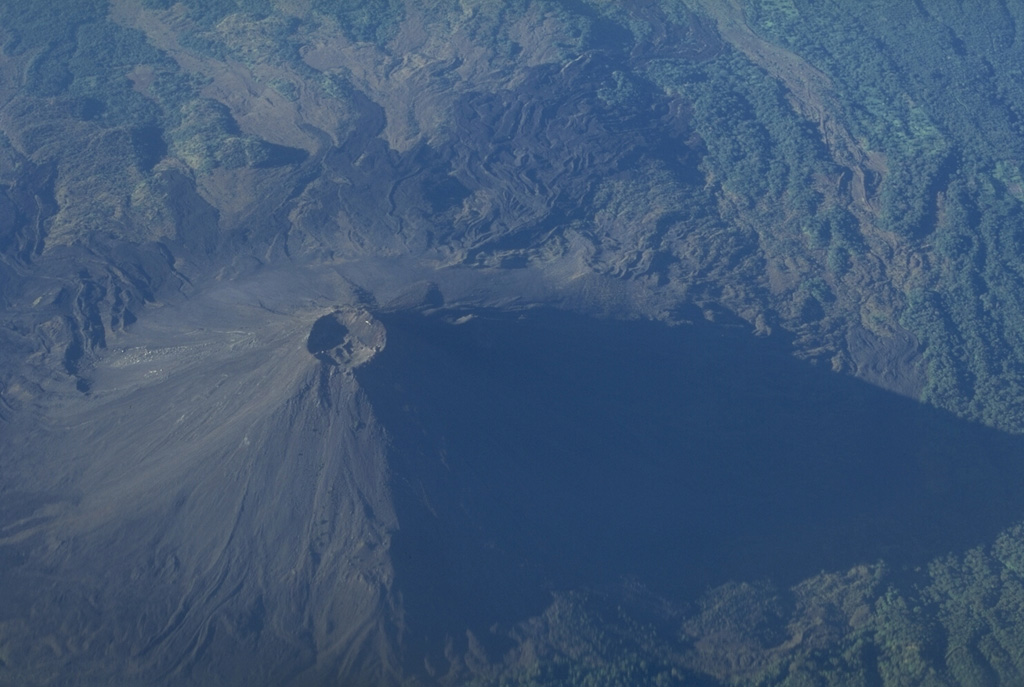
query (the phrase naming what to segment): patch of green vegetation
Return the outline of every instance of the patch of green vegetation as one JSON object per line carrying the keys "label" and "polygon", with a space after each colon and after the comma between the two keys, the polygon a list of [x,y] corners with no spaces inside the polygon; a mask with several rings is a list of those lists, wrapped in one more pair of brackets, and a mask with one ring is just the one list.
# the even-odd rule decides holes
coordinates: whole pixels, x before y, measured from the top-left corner
{"label": "patch of green vegetation", "polygon": [[[0,3],[0,23],[4,23],[9,42],[4,51],[31,55],[25,70],[25,91],[33,96],[69,98],[78,104],[78,118],[87,119],[105,127],[136,126],[160,123],[165,114],[152,99],[135,88],[128,74],[142,65],[152,70],[156,79],[173,79],[179,70],[174,61],[152,46],[141,32],[108,21],[106,1],[66,0],[37,7],[18,3]],[[159,103],[173,106],[195,95],[182,89],[173,102]]]}
{"label": "patch of green vegetation", "polygon": [[709,184],[706,191],[717,192],[724,219],[737,212],[756,229],[769,255],[785,255],[810,249],[828,255],[822,268],[840,276],[850,267],[850,257],[865,251],[857,222],[833,187],[820,180],[840,178],[841,170],[829,159],[818,134],[809,123],[796,116],[779,85],[737,52],[726,50],[710,60],[699,62],[665,59],[653,60],[646,71],[649,78],[669,94],[680,96],[692,104],[694,128],[706,150],[701,166]]}
{"label": "patch of green vegetation", "polygon": [[205,99],[197,99],[188,102],[182,109],[180,125],[169,132],[172,150],[195,170],[208,171],[217,167],[237,168],[244,165],[248,157],[248,147],[227,107],[216,101]]}
{"label": "patch of green vegetation", "polygon": [[[189,18],[204,28],[209,28],[215,25],[229,15],[240,12],[245,13],[257,18],[264,18],[275,11],[271,0],[182,0],[187,9]],[[162,8],[166,3],[161,0],[156,0],[158,7]]]}
{"label": "patch of green vegetation", "polygon": [[878,193],[877,225],[926,252],[934,247],[938,262],[909,276],[903,323],[923,341],[927,378],[924,399],[993,425],[1017,431],[1024,429],[1024,408],[1020,371],[1024,363],[1020,309],[1021,275],[1024,270],[1024,242],[1019,231],[1024,193],[1019,163],[1024,157],[1024,87],[1016,57],[1020,48],[1010,27],[1024,18],[1024,12],[1016,3],[994,0],[966,16],[963,5],[947,0],[924,4],[869,2],[852,5],[835,0],[749,0],[743,4],[748,23],[766,40],[785,47],[827,75],[838,97],[835,115],[865,148],[882,154],[886,166]]}
{"label": "patch of green vegetation", "polygon": [[73,42],[75,30],[83,23],[104,20],[107,9],[107,0],[65,0],[41,5],[32,3],[10,2],[0,3],[0,20],[5,38],[3,49],[6,54],[17,56],[45,48]]}
{"label": "patch of green vegetation", "polygon": [[685,670],[672,664],[671,654],[664,651],[664,638],[654,624],[639,620],[606,598],[579,593],[559,594],[542,617],[515,630],[515,639],[525,643],[527,648],[521,655],[503,665],[488,664],[484,657],[458,662],[453,672],[458,684],[476,687],[630,687],[636,685],[651,685],[655,687],[675,687],[687,684]]}
{"label": "patch of green vegetation", "polygon": [[215,25],[182,34],[179,38],[179,45],[192,52],[217,61],[234,60],[251,68],[266,64],[286,67],[310,78],[314,72],[302,59],[299,53],[301,42],[297,33],[302,24],[298,18],[276,14],[265,15],[239,11],[224,15]]}
{"label": "patch of green vegetation", "polygon": [[994,544],[932,561],[927,568],[896,576],[881,565],[861,566],[844,573],[823,573],[785,591],[766,584],[728,584],[710,591],[695,609],[672,609],[662,604],[660,612],[652,617],[649,609],[660,604],[633,591],[625,597],[578,594],[558,595],[545,614],[516,628],[510,635],[521,647],[497,663],[479,659],[463,663],[462,684],[495,686],[644,684],[649,685],[729,685],[733,687],[972,687],[985,684],[1018,685],[1024,678],[1024,525],[1000,533]]}
{"label": "patch of green vegetation", "polygon": [[336,20],[341,28],[351,40],[361,42],[370,42],[382,45],[387,43],[395,34],[404,16],[404,3],[399,0],[313,0],[312,9]]}
{"label": "patch of green vegetation", "polygon": [[73,78],[68,85],[67,92],[74,95],[90,98],[101,104],[100,118],[106,126],[119,126],[158,121],[161,117],[154,102],[134,88],[127,75],[139,65],[150,65],[155,69],[176,71],[176,66],[164,55],[151,46],[140,32],[108,23],[87,23],[79,27],[76,36],[76,48],[66,64]]}
{"label": "patch of green vegetation", "polygon": [[236,14],[216,27],[219,39],[229,57],[251,67],[258,64],[270,64],[286,66],[304,75],[311,75],[312,71],[307,68],[299,53],[301,43],[296,34],[301,24],[297,18],[272,15],[258,20],[247,14]]}
{"label": "patch of green vegetation", "polygon": [[31,57],[25,72],[25,88],[37,96],[55,96],[64,92],[74,78],[67,64],[75,52],[77,28],[86,23],[104,21],[106,12],[106,2],[102,0],[69,0],[65,2],[41,4],[13,2],[0,3],[0,23],[4,35],[3,48],[4,53],[14,56],[26,55]]}

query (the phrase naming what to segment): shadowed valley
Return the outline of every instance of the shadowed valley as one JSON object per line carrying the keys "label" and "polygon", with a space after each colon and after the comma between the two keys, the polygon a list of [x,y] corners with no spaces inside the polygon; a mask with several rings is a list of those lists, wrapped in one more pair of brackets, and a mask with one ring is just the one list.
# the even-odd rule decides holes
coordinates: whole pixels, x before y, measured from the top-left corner
{"label": "shadowed valley", "polygon": [[695,600],[704,590],[733,581],[768,580],[786,587],[825,570],[844,570],[885,559],[893,569],[913,568],[991,537],[1024,515],[1017,493],[1024,477],[1024,442],[848,378],[793,360],[778,342],[752,337],[742,325],[697,323],[672,327],[648,322],[606,321],[550,310],[513,313],[388,314],[381,317],[388,330],[388,348],[356,375],[393,439],[392,484],[399,527],[392,546],[397,586],[403,595],[412,656],[441,652],[444,637],[464,637],[467,628],[486,637],[492,624],[506,627],[544,609],[554,591],[616,588],[630,579],[677,603]]}

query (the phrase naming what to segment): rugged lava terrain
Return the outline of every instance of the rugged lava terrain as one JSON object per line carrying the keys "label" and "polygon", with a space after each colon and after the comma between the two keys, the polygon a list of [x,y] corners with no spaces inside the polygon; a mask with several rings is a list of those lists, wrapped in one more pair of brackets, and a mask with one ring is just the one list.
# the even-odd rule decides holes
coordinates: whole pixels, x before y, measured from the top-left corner
{"label": "rugged lava terrain", "polygon": [[406,0],[0,0],[0,685],[1014,685],[1024,680],[1024,265],[1024,92],[1020,76],[1023,10],[1006,0],[890,4],[797,0]]}

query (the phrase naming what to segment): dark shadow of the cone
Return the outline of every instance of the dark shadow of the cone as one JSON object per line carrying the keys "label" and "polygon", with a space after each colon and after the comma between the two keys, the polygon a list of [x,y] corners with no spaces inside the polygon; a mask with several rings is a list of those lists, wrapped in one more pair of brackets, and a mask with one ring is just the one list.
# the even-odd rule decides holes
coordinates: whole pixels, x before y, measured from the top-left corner
{"label": "dark shadow of the cone", "polygon": [[397,588],[402,591],[411,638],[464,633],[466,627],[515,622],[541,610],[550,590],[605,586],[630,577],[671,598],[685,600],[726,581],[768,579],[783,586],[819,573],[883,559],[892,567],[910,566],[981,543],[1024,516],[1019,490],[1024,478],[1024,441],[794,359],[783,344],[751,336],[744,328],[703,323],[671,327],[651,323],[604,321],[553,311],[534,311],[521,316],[483,312],[463,324],[417,314],[384,314],[389,345],[358,377],[394,441],[393,486],[400,524],[394,543]]}

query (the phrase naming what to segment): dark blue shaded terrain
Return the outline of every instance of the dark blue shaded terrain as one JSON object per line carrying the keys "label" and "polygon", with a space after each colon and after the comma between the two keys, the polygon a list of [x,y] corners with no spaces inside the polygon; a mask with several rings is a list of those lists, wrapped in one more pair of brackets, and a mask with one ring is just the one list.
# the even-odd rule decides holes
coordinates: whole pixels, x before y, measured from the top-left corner
{"label": "dark blue shaded terrain", "polygon": [[1017,488],[1024,476],[1021,441],[790,357],[776,341],[753,338],[743,326],[701,323],[671,327],[654,323],[599,320],[552,310],[517,314],[483,313],[459,326],[439,316],[385,314],[388,348],[357,375],[394,440],[393,487],[400,523],[393,550],[398,582],[406,604],[410,638],[438,650],[442,636],[462,637],[466,629],[519,621],[541,610],[553,590],[606,588],[631,579],[682,603],[728,581],[768,579],[785,586],[820,572],[884,560],[897,572],[988,538],[1024,515]]}

